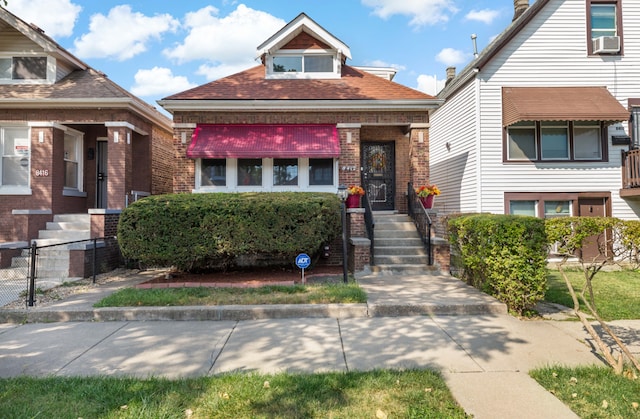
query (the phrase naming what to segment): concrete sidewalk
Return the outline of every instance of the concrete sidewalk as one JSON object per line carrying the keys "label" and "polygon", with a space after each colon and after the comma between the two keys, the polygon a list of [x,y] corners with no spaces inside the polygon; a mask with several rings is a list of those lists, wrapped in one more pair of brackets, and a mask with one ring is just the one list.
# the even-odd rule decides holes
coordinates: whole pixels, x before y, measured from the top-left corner
{"label": "concrete sidewalk", "polygon": [[[294,372],[347,371],[387,368],[431,368],[442,372],[454,396],[467,412],[477,418],[571,418],[577,416],[527,375],[531,368],[559,364],[567,366],[601,364],[588,336],[578,322],[542,321],[522,321],[505,314],[504,307],[491,298],[453,278],[445,276],[370,276],[358,280],[369,294],[369,301],[357,315],[308,314],[300,307],[297,317],[256,318],[252,306],[242,315],[249,319],[207,321],[137,321],[133,319],[104,322],[68,322],[21,324],[0,323],[0,378],[26,374],[35,376],[116,375],[183,377],[214,374],[233,371]],[[613,323],[636,354],[640,354],[640,321]],[[89,309],[87,305],[100,296],[96,294],[77,298],[58,305],[57,310],[66,314]],[[147,320],[150,314],[129,311],[129,316],[140,314]],[[269,309],[263,309],[261,316],[268,317]],[[186,307],[184,312],[202,309]]]}

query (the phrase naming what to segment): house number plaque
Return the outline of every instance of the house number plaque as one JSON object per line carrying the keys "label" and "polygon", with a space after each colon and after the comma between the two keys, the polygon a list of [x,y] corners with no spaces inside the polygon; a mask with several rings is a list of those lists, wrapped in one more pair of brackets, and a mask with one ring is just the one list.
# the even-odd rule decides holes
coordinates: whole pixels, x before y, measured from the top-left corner
{"label": "house number plaque", "polygon": [[35,172],[35,176],[38,177],[48,177],[49,175],[49,170],[47,169],[36,169]]}

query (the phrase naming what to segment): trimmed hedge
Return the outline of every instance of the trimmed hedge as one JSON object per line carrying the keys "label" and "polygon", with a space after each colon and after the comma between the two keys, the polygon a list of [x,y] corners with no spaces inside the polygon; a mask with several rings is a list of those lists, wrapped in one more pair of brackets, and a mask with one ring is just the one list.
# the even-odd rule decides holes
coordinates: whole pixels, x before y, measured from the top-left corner
{"label": "trimmed hedge", "polygon": [[303,252],[313,255],[320,251],[322,245],[339,236],[341,231],[340,202],[335,194],[321,193],[285,192],[281,193],[238,193],[172,194],[147,197],[134,203],[123,211],[118,226],[118,240],[124,257],[138,261],[147,266],[174,266],[183,271],[194,271],[238,265],[281,265],[294,262],[296,254]]}
{"label": "trimmed hedge", "polygon": [[463,270],[462,277],[469,284],[495,297],[506,304],[510,311],[520,314],[534,307],[536,303],[544,298],[546,287],[546,267],[548,251],[548,243],[545,231],[545,221],[539,218],[507,215],[479,214],[475,215],[465,215],[450,219],[448,225],[450,242],[460,257]]}

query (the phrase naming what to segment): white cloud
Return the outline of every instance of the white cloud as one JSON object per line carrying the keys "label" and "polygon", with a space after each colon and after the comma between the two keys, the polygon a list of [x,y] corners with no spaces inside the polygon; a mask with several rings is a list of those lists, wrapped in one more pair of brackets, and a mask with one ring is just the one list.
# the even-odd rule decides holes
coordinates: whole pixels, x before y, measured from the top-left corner
{"label": "white cloud", "polygon": [[442,63],[448,66],[452,66],[461,64],[467,62],[472,56],[472,54],[451,48],[444,48],[435,57],[437,61]]}
{"label": "white cloud", "polygon": [[111,9],[108,15],[96,14],[91,17],[89,33],[83,35],[74,41],[75,49],[75,54],[82,58],[114,58],[119,61],[124,61],[146,51],[148,42],[152,39],[160,39],[163,33],[169,31],[175,31],[179,25],[178,21],[168,14],[156,15],[152,17],[146,16],[141,13],[133,12],[129,5],[120,5]]}
{"label": "white cloud", "polygon": [[495,19],[501,14],[498,10],[482,9],[484,10],[472,10],[465,16],[465,20],[478,21],[482,22],[488,25],[492,24]]}
{"label": "white cloud", "polygon": [[67,37],[72,35],[75,24],[82,7],[71,2],[71,0],[10,0],[6,7],[10,11],[17,16],[28,23],[33,23],[45,31],[47,35],[53,38],[60,37]]}
{"label": "white cloud", "polygon": [[410,26],[419,27],[448,21],[451,14],[455,14],[458,10],[455,5],[453,0],[404,0],[400,1],[396,0],[361,0],[362,4],[374,8],[374,14],[384,19],[386,19],[394,15],[403,15],[411,17]]}
{"label": "white cloud", "polygon": [[207,64],[207,68],[219,67],[221,62],[228,66],[242,65],[244,69],[255,64],[251,60],[255,57],[257,46],[284,26],[286,22],[267,13],[251,9],[241,4],[226,17],[218,17],[219,10],[212,6],[208,6],[197,11],[186,15],[184,25],[188,28],[189,32],[182,43],[163,51],[166,56],[180,63],[203,59],[210,61],[211,65]]}
{"label": "white cloud", "polygon": [[196,74],[204,76],[207,80],[212,81],[246,70],[257,65],[257,63],[250,60],[233,64],[221,63],[213,65],[203,64],[198,67]]}
{"label": "white cloud", "polygon": [[424,75],[419,75],[417,79],[418,84],[417,89],[418,90],[431,95],[435,96],[438,92],[444,88],[446,81],[445,79],[438,80],[436,76]]}
{"label": "white cloud", "polygon": [[142,69],[138,70],[134,77],[135,83],[130,90],[134,95],[141,96],[149,96],[162,97],[196,87],[196,84],[190,83],[186,77],[173,75],[172,70],[168,68],[154,67],[151,69]]}
{"label": "white cloud", "polygon": [[401,71],[406,69],[406,66],[399,64],[394,64],[390,63],[380,60],[375,60],[371,61],[365,62],[365,66],[377,67],[381,67],[388,68],[388,67],[396,69],[397,71]]}

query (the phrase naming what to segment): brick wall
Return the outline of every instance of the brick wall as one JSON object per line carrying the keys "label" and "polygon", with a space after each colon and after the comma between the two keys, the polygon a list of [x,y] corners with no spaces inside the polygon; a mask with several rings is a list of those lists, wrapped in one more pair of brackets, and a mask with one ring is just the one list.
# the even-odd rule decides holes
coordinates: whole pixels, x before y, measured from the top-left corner
{"label": "brick wall", "polygon": [[[151,165],[151,194],[164,194],[173,192],[174,155],[173,154],[173,133],[162,130],[154,127],[151,134],[151,145],[152,143],[151,154],[152,158]],[[139,157],[134,155],[134,162]]]}
{"label": "brick wall", "polygon": [[361,184],[360,164],[360,127],[356,128],[339,128],[338,131],[340,141],[341,155],[338,162],[339,168],[339,175],[338,184],[348,186]]}
{"label": "brick wall", "polygon": [[[0,119],[5,123],[12,121],[45,121],[47,126],[31,127],[31,195],[0,195],[0,242],[26,240],[37,236],[37,230],[44,229],[46,221],[52,221],[52,215],[22,216],[17,218],[12,215],[12,210],[23,210],[27,212],[48,211],[53,214],[82,212],[95,207],[96,138],[108,136],[107,129],[101,124],[105,121],[118,121],[130,124],[143,131],[150,133],[152,147],[145,146],[150,140],[132,132],[127,128],[118,128],[121,144],[126,145],[126,132],[132,134],[132,143],[136,144],[135,157],[129,149],[123,153],[115,148],[111,137],[109,145],[109,154],[116,149],[113,158],[117,163],[111,177],[116,186],[110,198],[116,204],[113,208],[124,208],[125,193],[133,189],[133,161],[137,162],[135,170],[138,181],[135,185],[150,185],[152,176],[158,179],[155,188],[147,187],[143,190],[155,193],[172,192],[173,150],[171,143],[172,133],[162,129],[130,111],[122,109],[101,108],[97,109],[23,109],[19,110],[5,109],[0,110]],[[63,157],[64,149],[64,131],[52,125],[46,121],[56,121],[84,133],[84,182],[86,197],[63,196],[64,170]],[[150,157],[157,160],[151,166],[144,163]],[[94,153],[93,160],[87,157],[90,147]],[[36,176],[36,170],[42,175]],[[42,143],[39,136],[42,132]]]}

